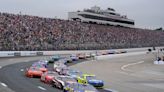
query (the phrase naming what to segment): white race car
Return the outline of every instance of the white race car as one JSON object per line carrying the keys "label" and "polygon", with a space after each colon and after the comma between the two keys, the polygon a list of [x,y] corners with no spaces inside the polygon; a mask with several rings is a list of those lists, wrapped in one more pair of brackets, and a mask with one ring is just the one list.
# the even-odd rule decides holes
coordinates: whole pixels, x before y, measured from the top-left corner
{"label": "white race car", "polygon": [[62,89],[67,85],[74,83],[77,83],[77,81],[73,78],[69,76],[56,76],[58,77],[54,77],[54,79],[52,81],[52,86],[57,88]]}

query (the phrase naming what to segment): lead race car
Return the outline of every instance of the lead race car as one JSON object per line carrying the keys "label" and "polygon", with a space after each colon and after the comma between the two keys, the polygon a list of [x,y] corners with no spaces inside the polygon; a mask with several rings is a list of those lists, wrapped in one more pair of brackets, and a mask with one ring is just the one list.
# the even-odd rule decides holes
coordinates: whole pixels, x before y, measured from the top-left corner
{"label": "lead race car", "polygon": [[83,74],[83,75],[78,77],[77,79],[78,83],[85,84],[87,83],[92,85],[97,88],[103,88],[104,84],[103,80],[101,80],[97,79],[95,75],[87,74]]}

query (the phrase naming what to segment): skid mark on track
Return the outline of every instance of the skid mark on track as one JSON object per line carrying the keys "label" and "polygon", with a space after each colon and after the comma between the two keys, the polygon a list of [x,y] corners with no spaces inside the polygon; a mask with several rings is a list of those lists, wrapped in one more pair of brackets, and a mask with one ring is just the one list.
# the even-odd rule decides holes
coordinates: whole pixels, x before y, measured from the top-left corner
{"label": "skid mark on track", "polygon": [[144,63],[144,61],[139,61],[139,62],[127,64],[122,66],[121,69],[121,70],[126,71],[131,71],[125,68],[127,68],[127,67],[139,64]]}
{"label": "skid mark on track", "polygon": [[46,89],[44,87],[38,86],[38,88],[45,91]]}

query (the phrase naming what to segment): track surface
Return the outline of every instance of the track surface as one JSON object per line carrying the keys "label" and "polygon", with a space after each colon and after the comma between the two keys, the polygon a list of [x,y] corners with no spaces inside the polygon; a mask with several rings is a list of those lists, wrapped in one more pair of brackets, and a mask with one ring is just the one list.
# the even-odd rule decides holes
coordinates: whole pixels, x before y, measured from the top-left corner
{"label": "track surface", "polygon": [[0,70],[0,75],[4,75],[0,77],[1,78],[1,82],[6,83],[7,86],[8,84],[9,88],[10,88],[16,92],[41,92],[45,91],[39,88],[43,87],[41,88],[47,88],[47,87],[49,88],[45,90],[48,92],[60,92],[60,90],[55,89],[51,87],[50,86],[40,82],[40,80],[36,78],[29,78],[25,77],[24,73],[25,72],[20,70],[23,69],[23,70],[28,67],[33,63],[31,62],[26,63],[28,62],[24,63],[20,63],[11,65],[5,67]]}
{"label": "track surface", "polygon": [[[36,61],[31,61],[33,62],[26,62],[13,64],[6,66],[1,69],[0,70],[0,80],[3,84],[4,83],[10,88],[16,92],[61,92],[61,90],[55,88],[50,85],[45,84],[41,82],[39,78],[29,78],[25,77],[24,72],[27,67],[31,66],[32,63]],[[102,92],[110,92],[112,91],[102,90],[102,89],[98,91]],[[49,67],[49,70],[52,70],[52,63]],[[69,64],[69,66],[72,65],[77,64],[75,63],[73,64]],[[79,61],[79,63],[82,62],[84,61]]]}
{"label": "track surface", "polygon": [[111,58],[107,60],[101,60],[88,62],[84,62],[70,67],[75,68],[76,68],[82,71],[83,72],[96,74],[99,78],[104,80],[106,87],[109,88],[116,90],[120,92],[164,92],[164,65],[154,65],[153,62],[155,58],[155,56],[153,53],[145,54],[147,53],[140,55],[129,56],[123,57],[119,57]]}
{"label": "track surface", "polygon": [[[118,57],[107,60],[95,61],[97,60],[87,62],[83,62],[72,66],[70,67],[76,68],[86,73],[92,73],[97,75],[97,77],[104,80],[106,88],[113,89],[114,91],[125,92],[164,92],[164,66],[162,65],[153,65],[152,61],[156,58],[154,58],[155,55],[150,53],[150,54],[137,55],[128,57]],[[35,78],[26,78],[24,75],[24,71],[23,71],[25,68],[30,66],[32,62],[28,62],[30,61],[40,59],[40,57],[33,57],[31,58],[25,58],[5,59],[1,59],[0,66],[3,66],[0,70],[0,82],[4,83],[10,88],[16,92],[61,92],[61,90],[56,89],[47,84],[41,83],[39,79]],[[10,92],[8,91],[1,91],[1,84],[0,86],[0,92]],[[101,90],[101,92],[105,91],[106,92],[108,90]],[[16,63],[18,64],[13,64],[11,63]],[[23,62],[22,63],[18,63],[19,62]],[[13,65],[7,65],[9,64]]]}

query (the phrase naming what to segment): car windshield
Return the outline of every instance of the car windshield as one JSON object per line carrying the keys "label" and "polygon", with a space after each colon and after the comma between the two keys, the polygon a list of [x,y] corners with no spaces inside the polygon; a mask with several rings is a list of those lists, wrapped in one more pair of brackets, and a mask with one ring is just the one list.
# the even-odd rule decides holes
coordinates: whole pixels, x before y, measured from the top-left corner
{"label": "car windshield", "polygon": [[86,77],[87,80],[91,80],[96,79],[96,76],[86,76]]}
{"label": "car windshield", "polygon": [[34,67],[30,68],[30,70],[35,71],[41,71],[37,68]]}
{"label": "car windshield", "polygon": [[35,63],[37,64],[32,64],[32,66],[37,67],[45,67],[43,65],[38,63],[39,64]]}

